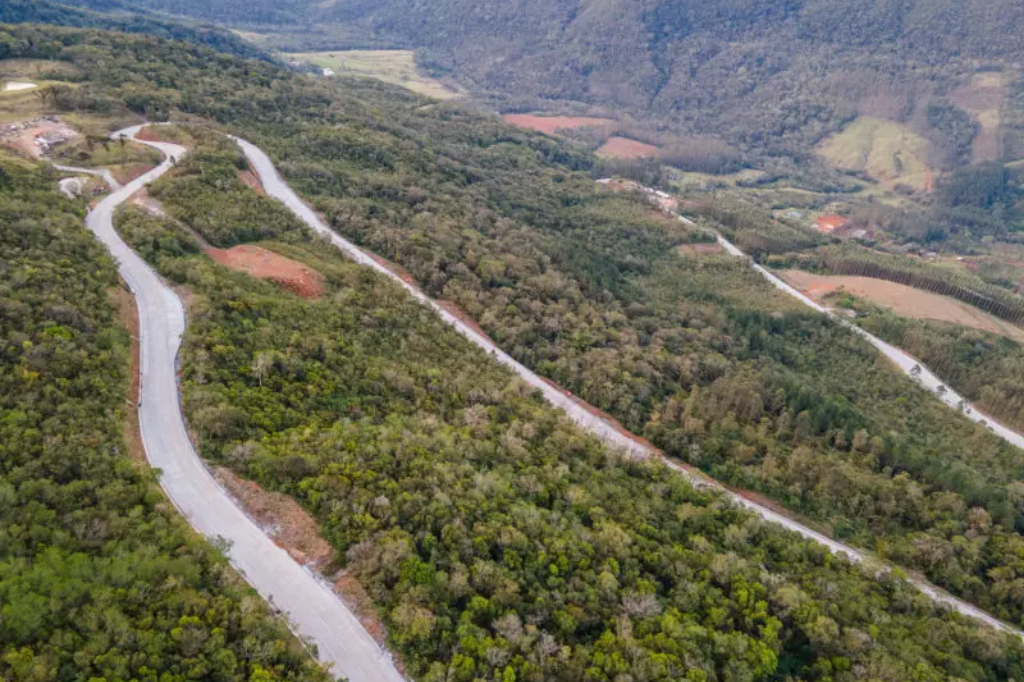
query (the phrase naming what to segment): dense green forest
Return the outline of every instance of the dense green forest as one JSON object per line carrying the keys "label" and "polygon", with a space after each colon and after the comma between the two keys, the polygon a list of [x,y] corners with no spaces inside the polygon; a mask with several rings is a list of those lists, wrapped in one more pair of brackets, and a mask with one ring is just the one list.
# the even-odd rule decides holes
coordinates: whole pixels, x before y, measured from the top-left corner
{"label": "dense green forest", "polygon": [[672,247],[693,237],[681,224],[654,213],[642,199],[605,193],[589,179],[591,158],[547,137],[504,127],[496,121],[373,83],[307,81],[269,65],[142,37],[112,39],[96,33],[12,28],[23,55],[74,59],[90,80],[65,107],[108,107],[120,97],[141,113],[173,111],[213,119],[256,141],[276,157],[282,171],[340,231],[407,268],[431,295],[456,302],[517,358],[613,415],[666,450],[732,484],[763,492],[830,527],[833,533],[927,574],[930,579],[1014,622],[1021,622],[1024,587],[1021,529],[1024,512],[1009,483],[1024,476],[1024,454],[952,412],[901,376],[854,334],[772,292],[743,262],[722,256],[679,258]]}
{"label": "dense green forest", "polygon": [[109,293],[119,285],[112,260],[83,227],[84,211],[57,194],[54,175],[0,152],[0,383],[0,678],[14,682],[126,680],[173,682],[199,678],[228,682],[327,681],[282,622],[272,617],[263,601],[238,578],[218,551],[196,537],[160,494],[152,474],[144,473],[128,458],[125,441],[129,336],[120,325]]}
{"label": "dense green forest", "polygon": [[149,12],[194,17],[237,25],[271,24],[284,25],[293,25],[313,16],[317,4],[311,0],[218,0],[214,3],[207,0],[64,0],[65,4],[83,6],[106,12]]}
{"label": "dense green forest", "polygon": [[[237,37],[228,30],[208,25],[199,25],[189,21],[177,21],[134,12],[116,11],[126,9],[115,3],[94,2],[90,4],[98,10],[114,10],[113,14],[107,11],[90,11],[70,6],[74,2],[62,3],[46,0],[6,0],[0,6],[0,24],[8,23],[12,24],[25,23],[50,24],[67,27],[96,28],[134,33],[144,33],[164,38],[194,42],[244,58],[269,58],[266,54],[248,42]],[[6,58],[5,46],[0,45],[0,59]]]}
{"label": "dense green forest", "polygon": [[[413,678],[428,680],[696,680],[992,680],[1024,676],[1021,644],[934,610],[925,598],[893,576],[877,580],[817,546],[696,490],[661,465],[622,461],[548,407],[539,396],[389,281],[347,261],[332,247],[316,242],[296,220],[239,183],[240,152],[223,140],[198,131],[199,149],[153,189],[177,223],[129,208],[118,217],[119,231],[169,279],[194,293],[184,355],[185,408],[204,455],[272,489],[290,493],[312,512],[343,562],[370,592]],[[199,245],[181,223],[219,247],[264,237],[263,246],[303,262],[323,275],[327,290],[318,300],[301,299],[271,283],[228,271],[199,253]],[[267,217],[255,236],[247,216],[260,209]]]}

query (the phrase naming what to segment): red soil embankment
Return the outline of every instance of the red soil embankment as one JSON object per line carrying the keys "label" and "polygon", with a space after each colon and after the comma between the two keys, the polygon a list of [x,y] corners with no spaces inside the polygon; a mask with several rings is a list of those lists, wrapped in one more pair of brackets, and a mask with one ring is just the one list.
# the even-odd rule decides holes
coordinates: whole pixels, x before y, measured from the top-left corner
{"label": "red soil embankment", "polygon": [[241,245],[226,250],[209,247],[204,249],[205,253],[218,263],[233,270],[244,272],[256,278],[274,281],[286,289],[304,298],[316,298],[323,294],[324,288],[322,278],[317,272],[297,261],[285,257],[263,248],[250,245]]}
{"label": "red soil embankment", "polygon": [[155,167],[147,164],[134,164],[121,168],[113,173],[116,179],[121,185],[125,185],[140,177]]}
{"label": "red soil embankment", "polygon": [[242,183],[251,188],[259,194],[261,195],[265,195],[264,189],[258,177],[252,172],[239,170],[238,173],[238,178]]}
{"label": "red soil embankment", "polygon": [[454,302],[446,300],[438,299],[437,304],[455,317],[478,334],[492,343],[497,346],[493,339],[486,333],[480,325],[459,306]]}

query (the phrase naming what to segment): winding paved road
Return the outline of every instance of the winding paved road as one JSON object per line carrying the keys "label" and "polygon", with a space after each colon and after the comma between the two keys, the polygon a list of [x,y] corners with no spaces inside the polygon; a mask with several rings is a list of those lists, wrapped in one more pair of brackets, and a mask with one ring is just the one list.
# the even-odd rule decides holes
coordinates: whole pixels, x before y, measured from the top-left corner
{"label": "winding paved road", "polygon": [[[418,300],[434,309],[442,318],[475,345],[486,351],[532,386],[541,391],[550,404],[563,410],[573,421],[611,446],[624,450],[638,458],[659,458],[698,487],[716,489],[738,504],[766,520],[777,524],[823,545],[836,554],[841,554],[858,563],[870,563],[881,571],[892,570],[869,555],[832,539],[766,507],[727,490],[721,484],[664,457],[660,451],[626,435],[610,422],[594,413],[579,401],[555,387],[502,351],[496,344],[428,297],[418,288],[387,268],[358,246],[337,234],[321,220],[282,179],[268,156],[256,146],[239,138],[234,137],[261,181],[268,196],[278,199],[314,231],[324,236],[355,261],[373,269],[394,281]],[[997,629],[1023,637],[1023,633],[972,605],[948,594],[924,580],[909,579],[917,588],[937,602]],[[755,266],[775,285],[823,312],[828,312],[761,267]],[[744,255],[733,245],[720,237],[724,247],[736,255]],[[902,352],[876,339],[881,344],[898,353]]]}
{"label": "winding paved road", "polygon": [[[332,672],[355,682],[403,682],[388,653],[382,650],[327,584],[294,561],[286,552],[275,544],[233,501],[201,462],[188,436],[180,405],[176,372],[177,356],[186,321],[182,302],[157,274],[120,239],[112,224],[114,210],[145,185],[161,177],[172,165],[170,158],[179,158],[187,151],[178,145],[145,141],[167,157],[161,165],[106,197],[87,216],[86,225],[106,245],[117,262],[119,271],[136,298],[139,314],[141,349],[141,394],[139,418],[145,451],[152,466],[161,470],[160,485],[192,526],[208,539],[225,539],[231,544],[228,553],[231,563],[259,593],[287,616],[293,629],[317,647],[320,660],[332,665]],[[140,126],[114,134],[134,138]]]}
{"label": "winding paved road", "polygon": [[[382,650],[324,581],[304,568],[278,547],[233,501],[205,467],[190,443],[180,405],[176,373],[178,349],[186,326],[182,302],[157,274],[120,239],[112,225],[113,211],[146,184],[157,179],[171,167],[170,159],[182,156],[187,151],[178,145],[145,141],[168,157],[160,166],[121,188],[117,188],[88,214],[87,225],[108,248],[117,261],[119,271],[136,297],[140,321],[141,355],[141,401],[138,409],[143,441],[149,462],[161,471],[160,485],[193,527],[208,538],[228,540],[230,561],[261,595],[285,613],[295,631],[316,645],[320,659],[333,665],[333,672],[356,682],[399,682],[403,680],[386,652]],[[269,195],[281,201],[318,234],[322,234],[356,262],[373,269],[396,282],[418,300],[434,309],[446,322],[538,390],[554,406],[604,442],[640,458],[661,457],[660,452],[636,440],[507,355],[492,342],[349,241],[336,234],[283,182],[269,158],[258,147],[236,138]],[[719,490],[739,505],[857,562],[868,562],[869,557],[767,508],[724,489],[720,484],[665,458],[666,463],[699,486]],[[973,606],[942,592],[925,581],[911,580],[923,593],[959,612],[1007,632],[1022,634]],[[135,138],[140,126],[114,134]],[[765,271],[776,286],[789,287]]]}

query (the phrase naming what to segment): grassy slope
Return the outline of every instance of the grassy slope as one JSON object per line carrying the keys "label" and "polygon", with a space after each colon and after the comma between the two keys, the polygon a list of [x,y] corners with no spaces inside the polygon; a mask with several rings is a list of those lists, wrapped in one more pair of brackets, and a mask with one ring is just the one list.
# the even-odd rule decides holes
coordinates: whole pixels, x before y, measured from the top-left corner
{"label": "grassy slope", "polygon": [[860,117],[841,131],[821,143],[817,152],[838,168],[867,172],[869,176],[890,185],[903,184],[922,192],[930,187],[930,171],[927,165],[928,142],[905,126],[894,122],[871,117]]}
{"label": "grassy slope", "polygon": [[438,99],[452,99],[459,94],[441,82],[420,73],[411,50],[348,50],[334,52],[286,53],[282,55],[285,59],[308,62],[322,68],[329,68],[339,75],[357,76],[374,78],[406,88],[419,94]]}

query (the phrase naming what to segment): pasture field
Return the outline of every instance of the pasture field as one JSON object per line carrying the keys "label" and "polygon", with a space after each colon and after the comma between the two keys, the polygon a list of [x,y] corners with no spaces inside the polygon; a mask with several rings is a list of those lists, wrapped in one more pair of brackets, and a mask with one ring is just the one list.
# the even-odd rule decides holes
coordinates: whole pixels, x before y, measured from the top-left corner
{"label": "pasture field", "polygon": [[335,74],[373,78],[404,87],[419,94],[439,99],[452,99],[460,96],[460,93],[442,82],[420,73],[415,63],[414,52],[410,50],[346,50],[344,51],[297,53],[283,53],[282,57],[289,60],[308,62],[323,69],[331,69]]}

